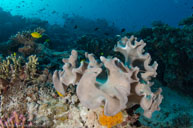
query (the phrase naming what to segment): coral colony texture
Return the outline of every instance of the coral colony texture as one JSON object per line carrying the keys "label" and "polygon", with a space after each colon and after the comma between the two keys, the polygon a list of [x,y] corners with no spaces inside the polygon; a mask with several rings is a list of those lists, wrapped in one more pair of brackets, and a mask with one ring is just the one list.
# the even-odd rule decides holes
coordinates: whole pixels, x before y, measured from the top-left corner
{"label": "coral colony texture", "polygon": [[192,98],[193,84],[193,15],[179,22],[179,27],[172,27],[159,21],[153,22],[151,27],[145,27],[136,32],[125,32],[125,29],[120,30],[103,19],[92,20],[76,15],[64,17],[66,21],[62,27],[56,24],[52,25],[45,21],[38,19],[29,18],[29,19],[19,16],[12,16],[11,14],[0,9],[0,128],[193,128],[193,102]]}
{"label": "coral colony texture", "polygon": [[[94,54],[85,53],[85,59],[78,62],[78,53],[76,50],[72,50],[69,58],[64,58],[63,60],[64,66],[62,71],[54,71],[52,78],[55,89],[60,97],[58,97],[50,85],[51,75],[48,70],[38,71],[38,58],[32,55],[28,57],[28,61],[15,53],[1,61],[0,75],[1,99],[1,117],[0,125],[2,128],[7,127],[56,127],[60,128],[74,127],[97,127],[95,128],[105,127],[109,128],[114,127],[132,127],[138,120],[140,115],[136,113],[129,114],[128,111],[134,111],[133,107],[139,104],[144,111],[144,116],[148,118],[152,118],[152,112],[161,110],[159,106],[162,101],[163,97],[161,94],[162,90],[160,87],[156,92],[152,92],[150,88],[153,84],[150,80],[157,75],[156,70],[159,65],[155,62],[150,66],[151,57],[148,53],[144,53],[144,48],[146,44],[142,40],[138,41],[133,35],[130,38],[124,37],[118,42],[114,49],[114,51],[122,53],[125,57],[125,61],[124,63],[116,57],[108,57],[100,56],[100,60],[95,59]],[[24,40],[23,42],[33,42],[33,43],[26,43],[23,48],[28,47],[28,44],[36,43],[30,39],[26,39],[27,34],[17,35],[13,38],[18,38]]]}
{"label": "coral colony texture", "polygon": [[193,85],[193,71],[189,69],[193,69],[193,32],[192,34],[193,28],[193,16],[192,16],[183,20],[179,23],[180,27],[181,28],[175,28],[161,22],[154,22],[152,28],[145,28],[134,34],[135,36],[140,37],[147,43],[149,47],[148,46],[146,50],[152,55],[152,58],[157,60],[159,64],[158,72],[159,74],[157,78],[165,84],[171,88],[179,91],[180,92],[184,92],[185,94],[193,96],[193,87],[190,85]]}
{"label": "coral colony texture", "polygon": [[[63,96],[66,94],[67,88],[71,85],[77,85],[76,92],[81,104],[86,107],[90,109],[95,109],[103,107],[105,116],[113,116],[127,108],[131,107],[138,104],[143,108],[144,114],[147,118],[151,118],[153,111],[160,110],[159,106],[162,101],[163,97],[161,94],[162,90],[160,87],[154,94],[150,88],[153,84],[150,80],[157,75],[156,71],[158,64],[154,61],[153,65],[149,65],[151,60],[151,56],[147,53],[143,53],[146,44],[142,40],[138,41],[133,35],[129,38],[125,37],[121,39],[115,47],[113,51],[119,52],[123,54],[125,58],[125,63],[121,62],[118,58],[114,57],[106,58],[102,55],[100,58],[101,63],[97,62],[93,54],[85,53],[85,57],[89,60],[87,61],[82,61],[78,67],[77,62],[78,54],[76,50],[72,50],[70,57],[63,59],[64,65],[62,71],[55,71],[53,76],[53,80],[54,86],[60,95]],[[102,78],[106,75],[106,79]]]}

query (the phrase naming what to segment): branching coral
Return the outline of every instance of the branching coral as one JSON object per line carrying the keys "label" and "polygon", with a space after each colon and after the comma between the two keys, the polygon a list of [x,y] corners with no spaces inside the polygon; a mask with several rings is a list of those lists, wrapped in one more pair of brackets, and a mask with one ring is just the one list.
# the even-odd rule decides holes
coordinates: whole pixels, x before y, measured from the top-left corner
{"label": "branching coral", "polygon": [[[136,104],[140,104],[140,105],[144,110],[144,116],[151,118],[153,111],[159,110],[159,106],[161,102],[163,97],[161,94],[162,90],[159,88],[157,92],[153,93],[150,88],[154,84],[150,82],[151,78],[156,76],[156,70],[158,65],[155,61],[151,67],[150,64],[151,58],[149,54],[144,54],[144,49],[143,49],[146,44],[142,41],[137,41],[137,38],[131,36],[130,38],[124,37],[113,50],[117,51],[121,53],[125,56],[125,65],[117,58],[106,58],[103,56],[100,57],[101,64],[95,59],[93,54],[86,53],[84,57],[88,58],[88,63],[83,60],[78,68],[76,60],[77,62],[78,53],[74,50],[73,50],[69,59],[63,59],[64,64],[63,71],[55,71],[53,77],[53,82],[55,87],[57,91],[63,95],[65,95],[66,88],[70,85],[77,85],[76,93],[81,103],[88,108],[94,109],[104,105],[104,114],[108,116],[113,116],[122,110],[123,110]],[[107,71],[106,78],[100,77],[104,75]]]}
{"label": "branching coral", "polygon": [[20,78],[22,77],[19,77],[23,75],[23,73],[30,78],[33,78],[37,71],[38,59],[35,55],[32,55],[28,57],[28,63],[27,61],[25,65],[22,64],[22,62],[23,60],[21,56],[16,56],[16,54],[11,54],[11,56],[9,56],[4,60],[1,62],[0,63],[0,78],[8,80],[8,81]]}
{"label": "branching coral", "polygon": [[18,77],[20,70],[21,72],[22,67],[21,65],[22,57],[18,56],[20,57],[15,56],[17,55],[11,54],[11,56],[9,56],[4,60],[1,62],[0,63],[0,78],[7,79],[7,80],[16,79],[14,78]]}
{"label": "branching coral", "polygon": [[28,57],[28,61],[25,65],[25,70],[24,71],[26,75],[26,77],[29,81],[29,79],[34,79],[35,76],[37,72],[37,66],[39,63],[38,64],[38,59],[35,54],[33,57],[32,55]]}
{"label": "branching coral", "polygon": [[34,79],[37,72],[38,59],[37,57],[32,55],[28,57],[28,61],[24,66],[23,61],[24,61],[21,56],[17,56],[15,52],[14,54],[10,54],[12,55],[5,58],[7,59],[0,61],[0,90],[6,90],[9,85],[14,83],[14,81],[18,80],[22,80],[27,81],[25,80],[30,80]]}

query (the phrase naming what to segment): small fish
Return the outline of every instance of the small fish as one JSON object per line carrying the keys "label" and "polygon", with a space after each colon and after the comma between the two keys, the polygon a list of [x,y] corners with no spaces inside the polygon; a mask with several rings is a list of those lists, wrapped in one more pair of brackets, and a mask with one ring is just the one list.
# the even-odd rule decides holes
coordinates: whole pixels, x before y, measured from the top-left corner
{"label": "small fish", "polygon": [[102,56],[105,54],[102,52],[99,54]]}
{"label": "small fish", "polygon": [[64,97],[60,92],[56,91],[57,93],[60,97]]}
{"label": "small fish", "polygon": [[37,39],[42,37],[42,35],[41,34],[37,32],[35,32],[31,33],[31,35],[32,37]]}
{"label": "small fish", "polygon": [[76,25],[75,24],[74,29],[77,29],[79,27]]}
{"label": "small fish", "polygon": [[125,32],[126,30],[127,29],[123,28],[122,27],[121,32]]}
{"label": "small fish", "polygon": [[16,56],[16,52],[14,52],[13,55]]}
{"label": "small fish", "polygon": [[45,11],[45,8],[43,8],[38,11],[42,12],[40,11]]}
{"label": "small fish", "polygon": [[94,30],[95,31],[99,30],[100,29],[96,27]]}
{"label": "small fish", "polygon": [[46,39],[45,42],[50,42],[50,39]]}
{"label": "small fish", "polygon": [[83,59],[79,62],[85,62],[85,59]]}

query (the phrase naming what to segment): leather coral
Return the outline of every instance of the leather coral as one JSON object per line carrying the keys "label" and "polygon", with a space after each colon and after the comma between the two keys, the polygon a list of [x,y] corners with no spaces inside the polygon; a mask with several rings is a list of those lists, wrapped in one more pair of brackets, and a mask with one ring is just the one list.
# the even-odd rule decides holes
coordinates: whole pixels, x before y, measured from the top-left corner
{"label": "leather coral", "polygon": [[82,61],[78,67],[77,62],[78,55],[77,51],[73,50],[72,51],[71,55],[68,59],[64,59],[63,62],[64,62],[63,71],[55,71],[53,75],[53,82],[56,90],[60,93],[64,95],[66,89],[70,84],[77,85],[76,92],[79,99],[82,104],[87,108],[94,109],[104,105],[104,114],[108,116],[112,116],[123,110],[136,104],[140,104],[140,105],[144,110],[144,116],[151,118],[152,113],[156,110],[160,110],[159,106],[163,98],[161,94],[162,90],[159,88],[157,92],[153,93],[150,87],[154,84],[150,80],[157,75],[156,71],[158,64],[154,61],[153,65],[149,65],[151,60],[150,54],[144,52],[144,48],[146,44],[142,40],[138,41],[134,36],[129,37],[131,38],[124,37],[118,42],[114,49],[114,51],[120,52],[125,58],[125,63],[121,62],[118,58],[107,58],[103,56],[100,57],[100,61],[97,61],[92,54],[85,53],[85,57],[89,60],[87,61]]}

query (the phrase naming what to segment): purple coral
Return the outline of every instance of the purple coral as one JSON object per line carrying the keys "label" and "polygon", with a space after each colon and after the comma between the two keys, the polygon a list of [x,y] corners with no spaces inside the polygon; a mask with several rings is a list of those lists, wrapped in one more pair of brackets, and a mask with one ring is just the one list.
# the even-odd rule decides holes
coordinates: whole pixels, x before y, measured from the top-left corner
{"label": "purple coral", "polygon": [[28,122],[25,117],[25,116],[21,114],[22,115],[18,115],[18,114],[15,110],[10,118],[2,119],[0,119],[0,127],[3,128],[16,128],[14,127],[19,128],[32,127],[32,122]]}

